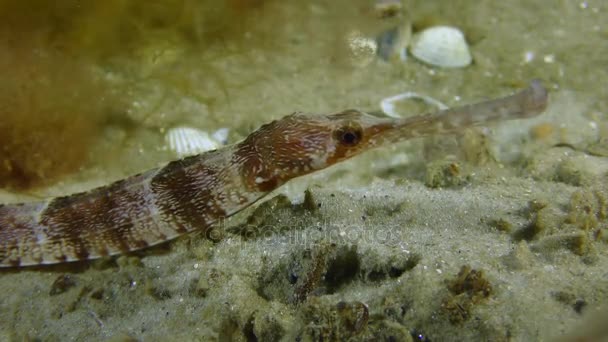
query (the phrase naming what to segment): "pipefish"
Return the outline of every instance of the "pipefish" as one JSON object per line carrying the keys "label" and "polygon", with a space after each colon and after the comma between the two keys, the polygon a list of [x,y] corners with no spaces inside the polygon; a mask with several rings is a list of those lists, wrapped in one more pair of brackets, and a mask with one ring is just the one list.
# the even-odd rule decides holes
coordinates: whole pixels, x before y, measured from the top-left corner
{"label": "pipefish", "polygon": [[535,79],[526,89],[507,97],[402,119],[379,118],[353,109],[327,115],[295,113],[262,126],[239,143],[172,162],[163,167],[150,170],[93,190],[37,202],[0,205],[0,267],[12,267],[60,263],[98,258],[138,250],[171,240],[193,231],[205,231],[217,225],[224,219],[251,205],[270,192],[290,180],[328,167],[370,149],[412,138],[438,134],[456,133],[468,127],[499,120],[527,118],[541,113],[547,106],[547,90]]}

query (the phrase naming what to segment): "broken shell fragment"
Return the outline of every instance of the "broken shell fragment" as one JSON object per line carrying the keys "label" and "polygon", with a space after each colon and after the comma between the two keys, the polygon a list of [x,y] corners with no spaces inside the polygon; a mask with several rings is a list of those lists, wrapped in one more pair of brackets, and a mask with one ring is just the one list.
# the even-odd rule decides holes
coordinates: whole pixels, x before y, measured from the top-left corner
{"label": "broken shell fragment", "polygon": [[227,129],[221,129],[210,135],[209,133],[192,127],[175,127],[166,131],[165,139],[170,149],[176,153],[180,158],[205,152],[211,150],[216,149],[224,144],[227,136]]}
{"label": "broken shell fragment", "polygon": [[380,101],[380,106],[382,110],[387,116],[395,118],[402,118],[406,115],[402,113],[396,108],[398,104],[407,101],[420,101],[428,106],[434,107],[438,110],[443,110],[448,109],[448,106],[436,99],[426,95],[414,92],[407,92],[392,96],[390,96],[385,98]]}
{"label": "broken shell fragment", "polygon": [[434,66],[446,68],[459,68],[467,66],[473,61],[463,33],[458,28],[447,26],[436,26],[428,28],[414,36],[411,47],[411,52],[414,57],[421,61]]}

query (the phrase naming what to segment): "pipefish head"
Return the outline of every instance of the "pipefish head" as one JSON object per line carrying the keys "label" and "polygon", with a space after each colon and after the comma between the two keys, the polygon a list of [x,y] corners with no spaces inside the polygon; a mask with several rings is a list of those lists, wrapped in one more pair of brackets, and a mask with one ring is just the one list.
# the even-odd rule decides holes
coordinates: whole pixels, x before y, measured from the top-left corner
{"label": "pipefish head", "polygon": [[259,189],[266,190],[272,189],[290,179],[322,169],[375,147],[412,138],[440,134],[458,133],[466,128],[499,120],[519,119],[537,115],[545,109],[547,102],[547,91],[539,81],[533,81],[527,89],[506,97],[444,110],[431,114],[420,115],[398,119],[379,118],[353,109],[329,115],[316,115],[295,113],[263,126],[243,141],[239,147],[239,160],[247,160],[242,172],[249,180],[254,179]]}
{"label": "pipefish head", "polygon": [[328,115],[315,115],[300,113],[295,113],[263,126],[247,138],[243,143],[255,146],[256,153],[261,156],[261,164],[255,167],[262,170],[256,176],[258,183],[265,183],[272,180],[271,184],[282,183],[290,179],[322,169],[377,146],[382,142],[382,133],[394,127],[394,120],[378,118],[356,110],[348,110]]}

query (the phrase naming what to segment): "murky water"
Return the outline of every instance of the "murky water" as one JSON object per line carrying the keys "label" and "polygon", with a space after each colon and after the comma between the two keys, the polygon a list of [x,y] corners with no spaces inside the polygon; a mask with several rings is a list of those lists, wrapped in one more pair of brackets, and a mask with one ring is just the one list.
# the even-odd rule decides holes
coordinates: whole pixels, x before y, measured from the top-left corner
{"label": "murky water", "polygon": [[[308,186],[316,190],[325,210],[317,220],[279,206],[271,224],[303,225],[302,232],[313,232],[327,220],[358,231],[380,231],[393,224],[413,234],[401,236],[402,249],[360,241],[333,246],[319,236],[317,247],[253,243],[235,243],[233,235],[216,244],[195,237],[171,245],[168,252],[98,264],[0,273],[0,339],[80,340],[131,339],[143,340],[274,339],[370,338],[385,329],[387,338],[423,335],[437,341],[453,336],[477,339],[546,339],[572,329],[587,311],[605,304],[606,235],[605,190],[608,125],[608,47],[608,5],[602,1],[404,1],[402,11],[391,17],[379,17],[373,0],[302,1],[234,0],[224,2],[179,0],[131,2],[117,0],[95,3],[0,2],[0,84],[0,165],[1,203],[79,192],[176,159],[164,136],[173,127],[186,126],[209,132],[229,128],[228,143],[239,141],[262,124],[296,111],[326,113],[352,108],[378,112],[382,98],[412,90],[452,106],[505,95],[539,77],[551,91],[549,112],[537,119],[465,133],[463,137],[415,141],[369,153],[343,165],[287,186],[284,191],[297,201]],[[375,38],[394,28],[412,28],[414,34],[434,25],[451,25],[463,31],[474,61],[468,67],[444,69],[396,55],[384,60],[376,55]],[[494,290],[489,300],[475,297],[461,304],[462,296],[433,303],[431,298],[450,296],[445,284],[466,263],[485,271]],[[528,240],[490,230],[486,221],[506,222],[516,232],[540,214],[524,213],[529,200],[547,200],[543,226],[550,227]],[[321,273],[307,302],[298,305],[283,298],[294,288],[285,272],[313,277],[316,261]],[[572,208],[589,195],[592,227],[580,230]],[[545,240],[569,234],[584,234],[584,252],[564,241],[556,253]],[[530,325],[534,305],[556,319]],[[64,290],[48,295],[66,274],[76,280]],[[457,304],[467,308],[458,322],[452,309]],[[414,262],[403,254],[405,248],[421,260]],[[368,309],[369,319],[356,318]],[[429,190],[437,184],[449,190]]]}

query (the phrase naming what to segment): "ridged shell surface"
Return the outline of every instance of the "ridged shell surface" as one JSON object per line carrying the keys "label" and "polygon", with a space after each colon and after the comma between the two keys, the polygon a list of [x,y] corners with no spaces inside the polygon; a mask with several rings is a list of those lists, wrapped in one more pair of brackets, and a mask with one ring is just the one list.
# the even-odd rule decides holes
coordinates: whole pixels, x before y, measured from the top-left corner
{"label": "ridged shell surface", "polygon": [[468,66],[473,61],[463,33],[458,28],[447,26],[436,26],[428,28],[414,36],[411,48],[412,55],[417,59],[428,64],[439,67],[450,68],[458,68]]}
{"label": "ridged shell surface", "polygon": [[216,149],[222,145],[222,142],[217,139],[206,132],[190,127],[177,127],[169,129],[166,133],[165,138],[170,149],[174,151],[179,157],[183,157],[197,154]]}

